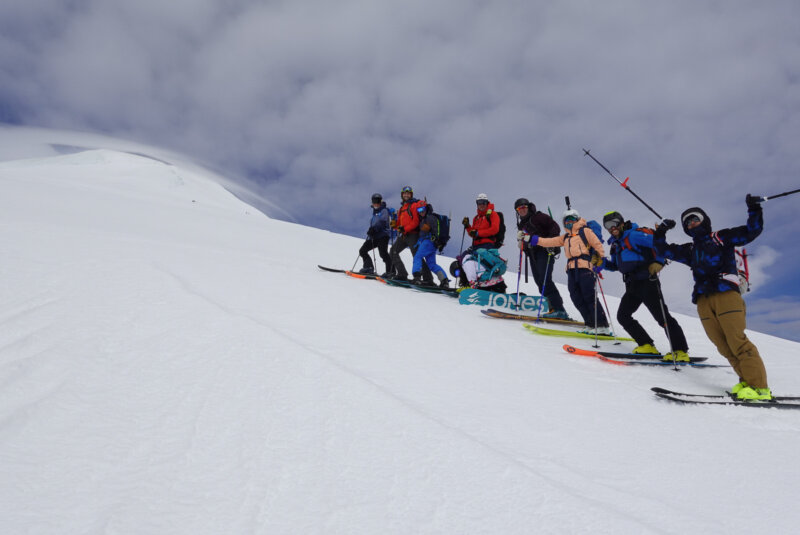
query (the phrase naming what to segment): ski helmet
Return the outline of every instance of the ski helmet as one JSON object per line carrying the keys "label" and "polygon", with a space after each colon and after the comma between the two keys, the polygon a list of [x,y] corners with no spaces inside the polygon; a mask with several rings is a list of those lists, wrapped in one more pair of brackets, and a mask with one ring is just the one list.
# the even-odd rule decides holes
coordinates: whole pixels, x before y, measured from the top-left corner
{"label": "ski helmet", "polygon": [[487,194],[483,193],[481,193],[477,195],[476,202],[484,202],[488,203],[489,201]]}
{"label": "ski helmet", "polygon": [[568,219],[572,219],[576,221],[580,219],[580,215],[577,210],[575,210],[570,208],[570,209],[565,210],[562,215],[562,221],[566,221]]}
{"label": "ski helmet", "polygon": [[611,228],[618,227],[624,223],[624,218],[618,211],[612,211],[605,214],[603,218],[603,225],[605,229],[610,231]]}
{"label": "ski helmet", "polygon": [[380,193],[376,193],[372,195],[371,200],[373,204],[380,204],[382,201],[382,196]]}
{"label": "ski helmet", "polygon": [[404,186],[401,190],[401,194],[404,193],[408,192],[413,194],[413,189],[412,187],[407,185],[408,186]]}
{"label": "ski helmet", "polygon": [[525,198],[520,198],[516,200],[514,204],[514,208],[515,210],[522,206],[529,206],[530,202]]}

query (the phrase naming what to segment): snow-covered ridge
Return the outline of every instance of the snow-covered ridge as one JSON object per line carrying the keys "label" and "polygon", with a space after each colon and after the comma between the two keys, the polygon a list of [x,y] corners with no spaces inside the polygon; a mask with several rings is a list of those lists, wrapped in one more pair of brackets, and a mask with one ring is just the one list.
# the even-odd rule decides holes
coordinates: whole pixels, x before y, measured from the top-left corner
{"label": "snow-covered ridge", "polygon": [[[186,167],[152,149],[109,148],[59,153],[51,144],[89,147],[82,139],[59,138],[37,151],[3,149],[0,176],[0,516],[7,533],[685,533],[726,533],[744,526],[780,533],[790,533],[800,518],[793,504],[800,419],[794,413],[733,408],[690,408],[660,402],[648,390],[654,384],[683,391],[714,392],[737,382],[730,370],[621,368],[561,351],[562,339],[536,338],[517,323],[490,319],[443,296],[423,294],[319,271],[317,263],[351,268],[361,240],[270,219],[229,193],[212,174]],[[800,393],[796,343],[754,333],[776,393]],[[694,354],[722,363],[696,318],[680,316]],[[639,316],[663,349],[667,340],[643,311]]]}

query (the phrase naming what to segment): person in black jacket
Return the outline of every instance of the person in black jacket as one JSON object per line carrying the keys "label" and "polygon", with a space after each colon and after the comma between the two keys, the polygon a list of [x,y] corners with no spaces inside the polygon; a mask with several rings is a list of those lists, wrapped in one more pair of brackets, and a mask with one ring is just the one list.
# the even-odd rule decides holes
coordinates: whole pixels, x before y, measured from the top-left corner
{"label": "person in black jacket", "polygon": [[564,308],[563,301],[557,288],[552,280],[553,267],[555,260],[555,255],[551,250],[537,245],[531,246],[529,240],[531,235],[543,237],[554,237],[560,235],[561,229],[557,222],[545,213],[536,210],[535,205],[525,198],[520,198],[515,201],[514,207],[517,214],[518,242],[531,266],[533,277],[541,295],[547,298],[551,308],[546,316],[568,319],[568,314]]}
{"label": "person in black jacket", "polygon": [[692,242],[679,245],[666,243],[666,232],[677,225],[675,221],[666,218],[657,228],[654,235],[654,247],[657,253],[665,258],[685,264],[691,268],[694,280],[692,302],[696,304],[698,313],[705,331],[718,350],[730,363],[741,381],[730,390],[741,400],[770,400],[772,395],[767,383],[767,373],[762,359],[756,347],[745,334],[746,322],[746,306],[740,292],[740,285],[734,247],[747,244],[759,236],[763,229],[763,215],[759,197],[746,196],[748,217],[746,225],[713,232],[709,216],[700,208],[695,207],[685,210],[681,216],[682,229],[692,238]]}

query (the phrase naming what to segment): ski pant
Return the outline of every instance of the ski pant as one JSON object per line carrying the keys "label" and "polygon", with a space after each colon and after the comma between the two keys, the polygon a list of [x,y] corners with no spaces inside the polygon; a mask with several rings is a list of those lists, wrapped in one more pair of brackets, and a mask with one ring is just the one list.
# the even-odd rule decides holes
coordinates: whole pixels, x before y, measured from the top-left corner
{"label": "ski pant", "polygon": [[[638,345],[653,344],[653,340],[637,320],[632,315],[643,303],[654,319],[665,329],[672,346],[672,351],[688,351],[688,345],[683,330],[677,322],[670,314],[666,305],[662,300],[659,279],[643,279],[626,281],[626,292],[621,299],[617,315],[617,319],[625,331],[629,333]],[[664,315],[661,308],[663,303]]]}
{"label": "ski pant", "polygon": [[526,250],[526,256],[531,266],[533,278],[538,288],[541,295],[547,298],[551,310],[556,311],[564,311],[563,301],[557,288],[552,280],[552,274],[555,261],[555,256],[548,253],[546,248],[536,246]]}
{"label": "ski pant", "polygon": [[746,305],[740,293],[735,290],[718,293],[700,295],[697,300],[697,311],[707,335],[714,344],[719,352],[727,359],[741,380],[754,388],[767,388],[767,373],[762,359],[756,347],[745,335],[746,321]]}
{"label": "ski pant", "polygon": [[[392,265],[395,275],[399,278],[408,278],[408,273],[399,254],[408,247],[411,250],[412,254],[416,252],[419,232],[403,233],[395,242],[390,251]],[[427,265],[423,261],[423,265],[421,270],[422,274],[422,281],[432,283],[433,279],[431,272]]]}
{"label": "ski pant", "polygon": [[392,265],[392,261],[388,251],[389,238],[388,235],[376,238],[369,238],[364,242],[359,251],[359,254],[363,261],[363,267],[374,269],[374,265],[372,259],[368,253],[378,247],[379,254],[385,265],[387,274],[391,272]]}
{"label": "ski pant", "polygon": [[440,281],[447,279],[447,275],[443,268],[436,263],[436,247],[430,239],[422,239],[417,244],[417,248],[413,258],[412,272],[415,276],[421,272],[423,266],[426,265],[432,272],[436,273],[437,277]]}
{"label": "ski pant", "polygon": [[[600,303],[596,298],[595,287],[596,282],[595,275],[590,269],[584,268],[570,268],[568,271],[568,287],[571,299],[573,303],[578,310],[586,326],[591,327],[608,327],[608,323],[607,318]],[[595,313],[597,320],[595,325]]]}

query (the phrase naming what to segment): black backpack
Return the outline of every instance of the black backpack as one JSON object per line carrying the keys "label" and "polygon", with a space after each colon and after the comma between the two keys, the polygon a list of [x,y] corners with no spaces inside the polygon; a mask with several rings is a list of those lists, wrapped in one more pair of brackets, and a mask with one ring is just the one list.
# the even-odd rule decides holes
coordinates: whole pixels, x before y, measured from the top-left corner
{"label": "black backpack", "polygon": [[441,254],[448,242],[450,238],[450,217],[448,216],[435,213],[431,213],[434,217],[435,222],[431,229],[431,237],[432,241]]}
{"label": "black backpack", "polygon": [[506,232],[506,226],[504,221],[504,217],[503,212],[495,211],[498,215],[500,219],[500,225],[498,233],[492,237],[495,242],[495,248],[499,248],[503,246]]}

